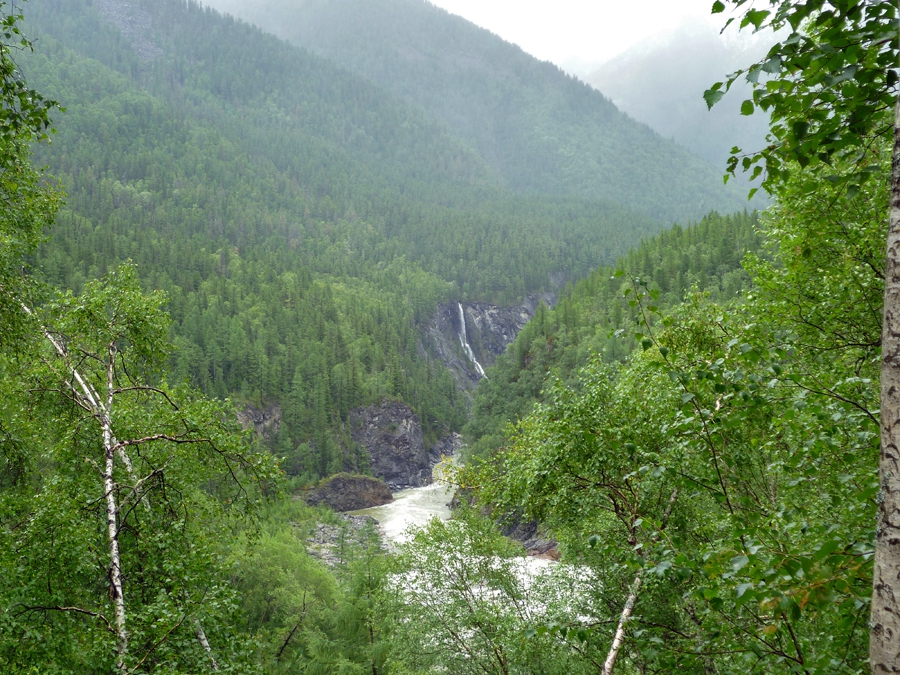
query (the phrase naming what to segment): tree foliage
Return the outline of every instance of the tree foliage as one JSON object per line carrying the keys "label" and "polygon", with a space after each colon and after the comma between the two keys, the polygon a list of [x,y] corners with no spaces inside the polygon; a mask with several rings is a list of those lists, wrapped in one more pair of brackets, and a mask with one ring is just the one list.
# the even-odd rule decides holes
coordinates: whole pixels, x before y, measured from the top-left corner
{"label": "tree foliage", "polygon": [[[564,542],[569,560],[596,570],[610,617],[621,617],[626,600],[640,587],[620,658],[643,672],[865,672],[874,539],[871,524],[877,495],[879,337],[883,276],[880,255],[886,196],[876,179],[855,195],[822,179],[832,169],[821,167],[787,182],[777,205],[762,218],[765,247],[745,263],[754,280],[740,303],[714,303],[696,291],[685,304],[662,311],[659,288],[648,279],[620,274],[637,319],[632,330],[638,348],[624,365],[605,363],[599,354],[575,374],[550,386],[495,459],[467,479],[480,488],[482,499],[500,509],[525,509],[525,516],[538,518]],[[590,631],[597,650],[608,651],[617,623]],[[829,186],[811,193],[810,184]]]}
{"label": "tree foliage", "polygon": [[[894,132],[891,114],[897,99],[898,24],[896,3],[886,0],[860,2],[856,0],[771,0],[767,9],[758,9],[747,0],[715,1],[712,13],[724,13],[728,4],[740,15],[727,19],[726,26],[737,20],[741,29],[787,31],[787,37],[777,42],[760,62],[729,75],[727,81],[714,84],[704,95],[709,106],[714,105],[741,75],[754,86],[752,99],[742,104],[742,114],[752,114],[757,107],[772,116],[767,147],[744,154],[735,147],[727,169],[733,175],[739,166],[754,178],[763,175],[763,187],[774,193],[790,173],[816,163],[844,167],[844,177],[855,191],[859,184],[878,172],[878,161],[870,158],[869,151]],[[838,179],[838,172],[828,179]]]}

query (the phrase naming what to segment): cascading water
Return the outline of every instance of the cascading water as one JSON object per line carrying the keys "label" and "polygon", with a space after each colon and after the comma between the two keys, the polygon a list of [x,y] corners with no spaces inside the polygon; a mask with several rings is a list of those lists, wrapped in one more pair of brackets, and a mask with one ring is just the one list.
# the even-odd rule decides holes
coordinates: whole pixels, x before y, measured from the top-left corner
{"label": "cascading water", "polygon": [[459,334],[460,343],[465,353],[469,359],[474,365],[477,372],[480,378],[485,377],[485,372],[483,368],[476,358],[472,349],[467,340],[465,316],[461,303],[457,303],[458,305],[460,327]]}
{"label": "cascading water", "polygon": [[406,530],[411,526],[423,527],[433,518],[448,520],[452,517],[449,504],[455,492],[455,487],[442,482],[445,470],[452,460],[448,459],[440,461],[433,469],[434,482],[423,487],[410,488],[394,493],[394,501],[384,505],[352,512],[353,515],[367,515],[376,519],[385,538],[392,543],[401,543],[407,539]]}

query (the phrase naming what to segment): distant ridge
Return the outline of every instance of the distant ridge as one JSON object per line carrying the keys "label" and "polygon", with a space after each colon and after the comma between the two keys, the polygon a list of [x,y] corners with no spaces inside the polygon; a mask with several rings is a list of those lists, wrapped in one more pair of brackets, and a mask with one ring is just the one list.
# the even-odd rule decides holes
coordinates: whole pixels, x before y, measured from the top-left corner
{"label": "distant ridge", "polygon": [[756,61],[765,53],[767,45],[760,43],[730,45],[720,38],[716,30],[703,22],[684,23],[669,35],[650,38],[585,75],[584,80],[611,98],[618,107],[636,119],[645,123],[665,137],[673,139],[719,168],[723,168],[733,145],[749,151],[763,146],[769,121],[760,111],[749,117],[740,116],[740,105],[749,95],[749,86],[739,81],[719,104],[709,111],[701,95],[715,82],[723,80],[727,74]]}
{"label": "distant ridge", "polygon": [[728,212],[746,208],[745,191],[722,183],[722,167],[710,164],[619,111],[608,98],[551,64],[541,62],[501,38],[423,0],[212,0],[212,6],[250,21],[280,37],[315,51],[418,105],[475,149],[512,189],[521,192],[611,199],[665,222],[698,219],[713,209]]}
{"label": "distant ridge", "polygon": [[166,291],[175,347],[170,364],[171,382],[190,381],[210,396],[228,397],[274,421],[260,435],[302,484],[342,470],[359,473],[367,464],[346,428],[351,411],[389,399],[407,404],[421,420],[423,437],[429,445],[460,428],[467,412],[453,377],[431,352],[422,332],[440,303],[476,300],[509,304],[528,293],[554,290],[561,279],[579,279],[660,229],[660,222],[609,201],[513,194],[477,153],[417,107],[338,65],[191,0],[42,0],[27,5],[26,27],[41,48],[19,59],[30,86],[62,103],[52,143],[35,147],[36,165],[46,165],[67,193],[48,242],[36,253],[34,264],[47,282],[75,292],[126,259],[137,265],[145,287]]}

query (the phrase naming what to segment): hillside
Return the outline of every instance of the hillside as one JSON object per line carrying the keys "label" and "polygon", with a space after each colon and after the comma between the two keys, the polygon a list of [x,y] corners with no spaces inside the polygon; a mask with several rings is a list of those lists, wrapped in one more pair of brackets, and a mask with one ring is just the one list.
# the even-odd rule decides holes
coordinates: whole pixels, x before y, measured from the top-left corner
{"label": "hillside", "polygon": [[[641,315],[625,291],[639,278],[659,294],[654,305],[663,310],[677,307],[693,289],[707,294],[713,302],[724,302],[738,296],[749,284],[749,276],[740,264],[744,255],[760,248],[756,214],[745,213],[728,216],[713,213],[698,222],[685,227],[677,226],[645,241],[619,260],[614,267],[601,267],[588,277],[570,286],[553,309],[541,308],[487,375],[476,391],[472,417],[465,429],[471,455],[485,457],[502,444],[507,425],[529,414],[558,378],[566,385],[571,384],[575,373],[598,355],[607,363],[623,361],[636,349],[634,331],[640,329]],[[616,276],[617,269],[628,276]]]}
{"label": "hillside", "polygon": [[307,478],[345,469],[365,469],[345,427],[350,410],[389,397],[408,402],[423,419],[428,443],[463,424],[464,409],[451,376],[429,354],[419,331],[441,301],[470,298],[497,302],[552,288],[551,275],[578,278],[658,229],[658,223],[610,203],[566,198],[519,197],[497,186],[492,172],[476,155],[417,110],[348,72],[249,26],[178,0],[132,4],[117,0],[48,0],[28,6],[29,29],[41,43],[40,53],[22,59],[30,82],[65,105],[52,146],[37,147],[37,159],[59,178],[69,195],[49,241],[37,258],[46,280],[75,290],[128,258],[137,263],[146,286],[167,291],[177,351],[172,358],[172,378],[187,380],[218,397],[233,396],[242,406],[280,407],[282,424],[268,443]]}
{"label": "hillside", "polygon": [[608,98],[550,64],[539,61],[487,31],[421,0],[215,0],[210,4],[248,20],[285,39],[327,57],[417,105],[477,151],[511,189],[519,192],[610,199],[667,223],[699,218],[715,208],[726,213],[746,207],[744,192],[732,186],[722,187],[722,167],[711,165],[620,112]]}
{"label": "hillside", "polygon": [[704,23],[686,23],[668,35],[650,38],[584,76],[584,80],[611,98],[615,105],[638,121],[645,123],[666,138],[670,138],[716,166],[724,168],[731,149],[735,145],[749,151],[763,146],[768,128],[768,119],[761,113],[748,117],[740,116],[740,104],[750,96],[749,85],[741,81],[736,84],[725,98],[709,111],[702,93],[727,74],[755,62],[765,54],[768,45],[761,42],[728,43],[711,27]]}

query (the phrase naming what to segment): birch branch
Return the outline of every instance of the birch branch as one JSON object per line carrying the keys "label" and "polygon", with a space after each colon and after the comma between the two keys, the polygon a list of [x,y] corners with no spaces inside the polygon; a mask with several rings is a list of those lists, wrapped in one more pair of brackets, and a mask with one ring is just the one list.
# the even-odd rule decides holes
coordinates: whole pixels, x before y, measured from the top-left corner
{"label": "birch branch", "polygon": [[[110,557],[109,575],[111,592],[115,607],[115,630],[117,637],[116,671],[124,671],[129,638],[126,629],[126,609],[124,596],[118,535],[119,508],[116,499],[116,486],[114,478],[115,459],[117,454],[121,457],[129,473],[133,471],[132,463],[124,451],[124,446],[117,442],[113,434],[111,418],[111,413],[115,391],[115,361],[117,353],[115,342],[107,346],[108,360],[106,368],[107,399],[105,404],[91,384],[84,379],[78,369],[70,363],[65,345],[50,333],[46,326],[40,325],[41,332],[65,363],[81,390],[83,397],[100,423],[102,431],[105,463],[102,474],[106,505],[106,515]],[[28,316],[35,315],[27,305],[19,303]]]}
{"label": "birch branch", "polygon": [[104,623],[109,631],[114,634],[116,632],[109,620],[101,613],[88,610],[79,607],[69,606],[26,606],[22,614],[29,612],[59,611],[64,612],[71,612],[86,615],[98,619]]}
{"label": "birch branch", "polygon": [[204,630],[199,620],[196,622],[195,635],[209,657],[212,669],[216,671],[220,670],[218,664],[214,656],[210,645]]}
{"label": "birch branch", "polygon": [[[602,675],[612,675],[617,657],[624,642],[627,624],[631,620],[643,581],[643,570],[640,570],[633,581],[624,607],[622,611],[612,643],[602,669]],[[658,540],[660,532],[665,528],[672,509],[677,497],[677,489],[674,489],[671,495],[662,519],[659,531],[655,532],[651,539],[651,543]]]}

